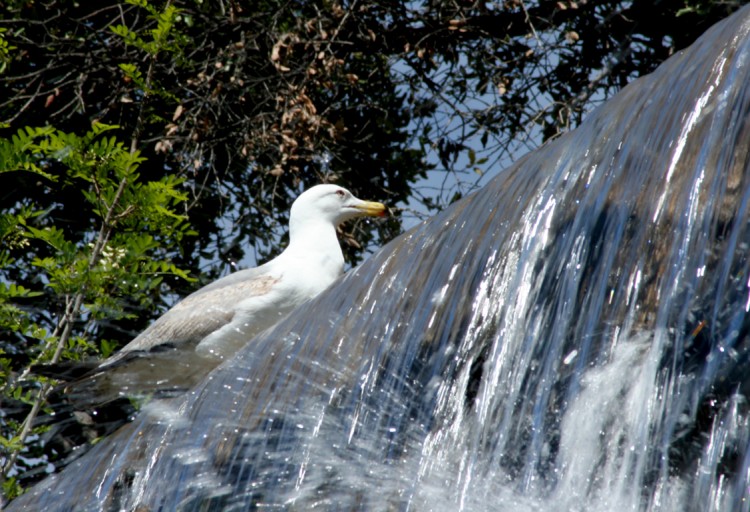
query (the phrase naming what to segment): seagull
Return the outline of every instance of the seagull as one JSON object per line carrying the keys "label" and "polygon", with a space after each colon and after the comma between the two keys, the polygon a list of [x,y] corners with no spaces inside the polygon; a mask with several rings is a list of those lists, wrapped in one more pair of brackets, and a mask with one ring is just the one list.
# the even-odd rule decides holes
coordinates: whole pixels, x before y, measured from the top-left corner
{"label": "seagull", "polygon": [[[235,272],[206,285],[180,301],[116,354],[100,363],[68,372],[67,379],[74,379],[64,386],[64,394],[74,402],[81,404],[103,404],[121,397],[160,396],[160,392],[180,392],[190,388],[225,359],[230,357],[256,335],[276,324],[297,307],[321,293],[344,273],[344,260],[335,229],[343,221],[362,216],[387,216],[387,208],[383,203],[361,200],[344,188],[329,183],[309,188],[295,200],[291,208],[289,220],[289,245],[279,256],[261,266]],[[34,368],[35,373],[56,377],[54,367],[47,364],[48,370]]]}

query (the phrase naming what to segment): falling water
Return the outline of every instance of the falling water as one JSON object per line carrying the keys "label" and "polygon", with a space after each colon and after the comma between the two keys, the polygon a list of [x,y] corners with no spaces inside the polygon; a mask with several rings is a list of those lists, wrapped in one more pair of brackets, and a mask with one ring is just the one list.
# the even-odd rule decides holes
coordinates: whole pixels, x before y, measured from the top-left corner
{"label": "falling water", "polygon": [[184,398],[150,403],[137,419],[11,505],[12,510],[262,510],[559,511],[729,511],[750,509],[750,404],[750,260],[750,9],[744,9],[592,114],[580,128],[522,159],[477,193],[397,239],[315,301],[255,341]]}

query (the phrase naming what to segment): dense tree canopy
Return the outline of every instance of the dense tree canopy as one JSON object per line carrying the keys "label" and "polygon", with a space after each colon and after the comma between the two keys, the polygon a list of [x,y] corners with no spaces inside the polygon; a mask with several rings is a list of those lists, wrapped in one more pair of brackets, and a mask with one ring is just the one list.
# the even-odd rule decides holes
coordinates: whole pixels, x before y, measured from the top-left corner
{"label": "dense tree canopy", "polygon": [[342,233],[350,261],[357,261],[365,247],[381,245],[407,226],[464,195],[521,154],[579,124],[585,114],[635,78],[649,72],[743,2],[698,0],[410,2],[355,0],[332,1],[144,0],[81,2],[69,0],[7,0],[0,8],[0,351],[0,382],[6,413],[0,418],[5,495],[12,496],[41,475],[38,469],[61,454],[45,450],[43,430],[27,421],[43,404],[51,384],[24,371],[30,363],[104,356],[125,342],[180,296],[243,262],[262,261],[282,249],[286,212],[297,192],[319,181],[338,182],[361,196],[401,207],[389,222],[346,225]]}

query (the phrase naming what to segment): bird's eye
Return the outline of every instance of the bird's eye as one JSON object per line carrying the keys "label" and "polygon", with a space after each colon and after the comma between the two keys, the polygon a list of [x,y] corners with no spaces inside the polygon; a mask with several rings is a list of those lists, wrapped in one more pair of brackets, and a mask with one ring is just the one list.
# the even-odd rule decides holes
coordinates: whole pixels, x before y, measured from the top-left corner
{"label": "bird's eye", "polygon": [[346,196],[346,193],[342,190],[337,190],[336,193],[339,197],[343,197],[342,198]]}

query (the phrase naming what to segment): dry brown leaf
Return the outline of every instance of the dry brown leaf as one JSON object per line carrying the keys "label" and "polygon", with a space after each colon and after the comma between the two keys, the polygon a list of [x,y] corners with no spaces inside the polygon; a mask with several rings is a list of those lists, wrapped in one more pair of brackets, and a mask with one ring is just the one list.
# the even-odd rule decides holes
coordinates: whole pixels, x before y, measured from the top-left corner
{"label": "dry brown leaf", "polygon": [[184,111],[184,107],[181,104],[176,107],[172,117],[172,121],[177,121],[180,117]]}

